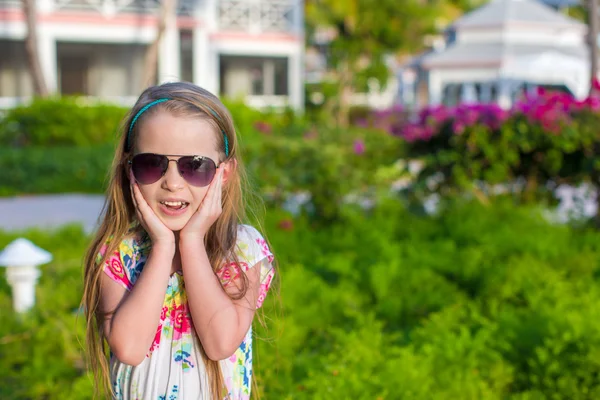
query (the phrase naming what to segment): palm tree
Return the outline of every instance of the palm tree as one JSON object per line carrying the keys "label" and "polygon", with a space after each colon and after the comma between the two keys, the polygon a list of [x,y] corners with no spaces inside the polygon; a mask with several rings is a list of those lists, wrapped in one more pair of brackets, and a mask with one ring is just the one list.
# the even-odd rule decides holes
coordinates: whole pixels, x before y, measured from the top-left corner
{"label": "palm tree", "polygon": [[26,18],[27,34],[25,41],[25,46],[30,74],[33,82],[34,92],[38,96],[44,97],[48,95],[48,89],[41,68],[39,57],[37,42],[37,28],[36,30],[37,15],[35,3],[35,0],[21,0],[24,14]]}
{"label": "palm tree", "polygon": [[176,18],[176,0],[162,0],[159,17],[157,34],[153,42],[149,46],[146,52],[145,57],[143,79],[142,83],[144,87],[150,85],[157,84],[157,70],[158,54],[160,42],[164,34],[168,22]]}

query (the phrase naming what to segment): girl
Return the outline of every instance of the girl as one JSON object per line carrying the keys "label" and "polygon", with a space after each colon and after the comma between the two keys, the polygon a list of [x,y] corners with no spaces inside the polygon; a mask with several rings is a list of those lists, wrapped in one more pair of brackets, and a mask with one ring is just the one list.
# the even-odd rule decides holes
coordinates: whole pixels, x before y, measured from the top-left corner
{"label": "girl", "polygon": [[[262,304],[274,276],[273,257],[266,242],[256,229],[240,223],[243,219],[242,187],[245,181],[232,119],[223,105],[214,95],[190,83],[168,83],[145,90],[129,114],[114,158],[103,219],[85,258],[84,304],[87,322],[87,346],[96,380],[100,380],[116,399],[249,399],[252,370],[252,323],[255,312]],[[105,341],[110,349],[110,366],[105,355]]]}

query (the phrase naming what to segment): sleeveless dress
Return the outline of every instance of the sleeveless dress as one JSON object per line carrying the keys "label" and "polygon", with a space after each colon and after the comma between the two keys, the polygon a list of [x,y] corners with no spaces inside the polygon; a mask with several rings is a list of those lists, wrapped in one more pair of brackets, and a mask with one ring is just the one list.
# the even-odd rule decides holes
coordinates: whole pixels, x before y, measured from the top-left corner
{"label": "sleeveless dress", "polygon": [[[210,391],[204,363],[201,355],[199,340],[193,327],[186,294],[184,278],[180,273],[174,273],[169,279],[161,314],[155,337],[144,361],[139,366],[132,366],[121,363],[112,353],[110,360],[111,383],[116,400],[210,400]],[[271,285],[275,273],[272,266],[273,256],[264,239],[256,229],[247,225],[239,225],[236,253],[240,261],[239,265],[245,272],[250,268],[260,268],[260,290],[256,308],[260,308]],[[151,247],[150,238],[144,233],[122,241],[115,253],[109,256],[103,268],[105,273],[128,290],[131,290],[143,269]],[[231,357],[219,362],[228,393],[227,399],[236,400],[245,400],[250,399],[252,371],[252,326],[240,345]],[[218,275],[224,285],[236,277],[239,272],[237,265],[223,265]],[[106,250],[106,245],[99,253],[100,258]]]}

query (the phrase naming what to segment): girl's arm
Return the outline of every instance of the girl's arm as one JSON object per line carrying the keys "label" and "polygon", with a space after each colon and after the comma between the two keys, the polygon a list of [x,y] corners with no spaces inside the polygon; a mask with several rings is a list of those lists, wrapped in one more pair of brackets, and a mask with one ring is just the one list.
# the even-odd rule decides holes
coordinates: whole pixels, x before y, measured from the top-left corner
{"label": "girl's arm", "polygon": [[130,291],[103,273],[101,280],[101,295],[100,306],[102,311],[110,313],[103,323],[103,331],[112,352],[122,363],[135,366],[140,364],[144,359],[152,344],[160,318],[161,311],[168,282],[174,253],[174,249],[153,246],[143,270]]}
{"label": "girl's arm", "polygon": [[[245,297],[238,300],[232,300],[223,289],[220,281],[211,268],[210,262],[204,246],[197,243],[204,243],[196,239],[181,237],[179,247],[189,307],[196,332],[208,357],[213,360],[221,360],[230,357],[241,344],[251,325],[255,313],[260,285],[260,265],[249,268],[246,274],[249,284]],[[239,278],[229,285],[227,290],[235,293],[239,288]]]}

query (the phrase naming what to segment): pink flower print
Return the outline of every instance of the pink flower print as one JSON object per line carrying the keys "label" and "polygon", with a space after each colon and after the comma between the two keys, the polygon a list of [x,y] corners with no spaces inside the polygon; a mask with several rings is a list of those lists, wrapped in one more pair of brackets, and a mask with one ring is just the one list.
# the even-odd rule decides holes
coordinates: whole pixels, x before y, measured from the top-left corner
{"label": "pink flower print", "polygon": [[[238,265],[234,262],[227,264],[222,267],[217,274],[219,278],[222,285],[226,286],[236,279],[240,277],[240,269]],[[244,262],[239,262],[243,270],[246,271],[248,270],[248,264]]]}
{"label": "pink flower print", "polygon": [[154,339],[152,344],[147,355],[148,356],[156,349],[157,349],[160,343],[161,334],[162,330],[162,325],[163,327],[162,321],[158,326],[156,331]]}
{"label": "pink flower print", "polygon": [[267,257],[270,263],[271,262],[272,262],[274,258],[270,251],[270,250],[265,240],[263,239],[256,239],[256,241],[262,248],[262,252],[263,256]]}
{"label": "pink flower print", "polygon": [[108,275],[112,277],[115,280],[123,284],[127,289],[131,290],[132,285],[125,271],[121,261],[118,249],[113,255],[113,256],[108,259],[107,264],[107,269]]}
{"label": "pink flower print", "polygon": [[189,334],[191,331],[191,322],[189,318],[186,306],[182,304],[173,308],[171,312],[171,318],[173,326],[173,339],[177,340],[181,339],[184,334]]}
{"label": "pink flower print", "polygon": [[168,307],[164,305],[161,311],[161,315],[160,320],[161,322],[165,320],[167,315],[168,309]]}
{"label": "pink flower print", "polygon": [[237,360],[237,356],[235,352],[229,359],[230,362],[235,363]]}
{"label": "pink flower print", "polygon": [[257,309],[261,307],[266,297],[267,293],[270,288],[273,276],[273,273],[269,273],[265,281],[260,285],[259,292],[259,296],[257,300],[257,304],[256,307]]}
{"label": "pink flower print", "polygon": [[262,307],[262,303],[263,304],[266,297],[267,288],[265,288],[265,285],[261,285],[260,287],[260,291],[259,296],[257,300],[256,309],[258,309]]}

